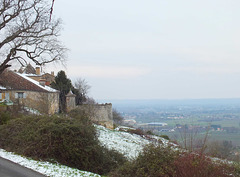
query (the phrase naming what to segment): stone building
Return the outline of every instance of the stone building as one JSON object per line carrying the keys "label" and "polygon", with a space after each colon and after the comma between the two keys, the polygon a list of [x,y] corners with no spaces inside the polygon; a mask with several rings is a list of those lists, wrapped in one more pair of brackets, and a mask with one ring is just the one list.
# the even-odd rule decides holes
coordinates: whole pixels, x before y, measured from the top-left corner
{"label": "stone building", "polygon": [[59,110],[59,91],[56,90],[45,85],[45,83],[43,80],[37,81],[30,78],[25,74],[22,74],[14,72],[9,70],[6,70],[1,74],[0,79],[0,101],[6,100],[10,100],[15,104],[21,105],[29,108],[38,110],[40,113],[53,114],[58,112]]}
{"label": "stone building", "polygon": [[[0,103],[4,101],[8,104],[20,105],[28,108],[37,110],[41,113],[52,114],[59,112],[59,91],[47,86],[54,80],[54,73],[48,74],[49,73],[41,74],[40,69],[38,66],[35,70],[30,64],[25,68],[21,68],[18,72],[14,72],[9,70],[5,70],[0,76]],[[112,104],[90,104],[76,105],[75,99],[76,95],[75,95],[70,91],[66,96],[66,111],[68,112],[74,109],[79,109],[86,112],[91,120],[108,128],[113,128]]]}

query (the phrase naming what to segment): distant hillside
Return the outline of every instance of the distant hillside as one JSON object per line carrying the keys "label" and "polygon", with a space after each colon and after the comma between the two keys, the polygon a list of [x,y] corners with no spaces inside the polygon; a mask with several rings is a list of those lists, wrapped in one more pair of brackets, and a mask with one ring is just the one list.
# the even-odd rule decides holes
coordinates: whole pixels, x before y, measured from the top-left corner
{"label": "distant hillside", "polygon": [[227,98],[223,99],[190,99],[162,100],[161,99],[137,100],[96,100],[99,102],[111,102],[115,108],[128,107],[133,107],[150,106],[148,107],[157,106],[162,106],[166,105],[167,106],[186,105],[240,105],[240,98]]}

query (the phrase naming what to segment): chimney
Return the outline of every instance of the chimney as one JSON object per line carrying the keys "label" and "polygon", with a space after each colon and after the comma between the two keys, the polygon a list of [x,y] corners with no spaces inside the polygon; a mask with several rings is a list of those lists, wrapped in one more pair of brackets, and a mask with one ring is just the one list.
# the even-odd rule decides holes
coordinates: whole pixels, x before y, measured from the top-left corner
{"label": "chimney", "polygon": [[54,76],[54,71],[51,71],[51,75]]}
{"label": "chimney", "polygon": [[45,87],[46,83],[46,80],[41,78],[39,81],[39,84],[44,87]]}
{"label": "chimney", "polygon": [[36,67],[36,75],[40,75],[40,67]]}

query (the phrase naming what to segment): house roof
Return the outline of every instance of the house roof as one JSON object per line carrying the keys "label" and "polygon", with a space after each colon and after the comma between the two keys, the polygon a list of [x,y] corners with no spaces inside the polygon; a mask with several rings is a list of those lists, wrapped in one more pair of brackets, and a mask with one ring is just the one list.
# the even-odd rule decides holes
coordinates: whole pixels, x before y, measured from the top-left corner
{"label": "house roof", "polygon": [[67,97],[76,97],[76,95],[72,93],[71,89],[66,96]]}
{"label": "house roof", "polygon": [[0,90],[6,90],[6,88],[1,86],[0,85]]}
{"label": "house roof", "polygon": [[37,91],[40,92],[58,92],[58,91],[52,88],[47,86],[43,86],[39,84],[39,82],[32,79],[28,77],[24,74],[17,73],[9,70],[6,70],[1,74],[0,79],[0,85],[8,89],[19,90]]}
{"label": "house roof", "polygon": [[34,67],[29,63],[26,67],[21,67],[18,72],[20,73],[31,74],[36,74],[36,71]]}

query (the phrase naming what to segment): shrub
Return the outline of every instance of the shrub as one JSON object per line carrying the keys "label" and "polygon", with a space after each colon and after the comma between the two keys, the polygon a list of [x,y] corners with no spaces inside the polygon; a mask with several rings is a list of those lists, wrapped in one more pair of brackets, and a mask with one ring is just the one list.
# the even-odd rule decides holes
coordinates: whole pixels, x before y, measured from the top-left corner
{"label": "shrub", "polygon": [[129,133],[136,134],[141,136],[146,134],[143,130],[139,129],[128,129],[127,132]]}
{"label": "shrub", "polygon": [[220,158],[229,159],[233,160],[232,152],[233,150],[234,149],[231,141],[224,140],[222,141],[211,141],[209,142],[206,150],[209,155]]}
{"label": "shrub", "polygon": [[161,135],[159,136],[167,140],[171,140],[170,139],[167,135]]}
{"label": "shrub", "polygon": [[110,173],[110,176],[115,177],[130,177],[134,176],[141,177],[148,177],[165,176],[169,176],[174,175],[175,170],[174,169],[174,160],[179,152],[172,151],[171,147],[165,147],[165,148],[159,145],[155,146],[156,145],[149,145],[144,148],[143,152],[139,155],[137,159],[130,162],[125,163],[123,166],[114,171]]}
{"label": "shrub", "polygon": [[69,118],[56,116],[48,117],[49,116],[41,117],[28,117],[30,116],[19,119],[15,119],[8,122],[8,124],[0,126],[0,147],[10,151],[13,151],[19,154],[34,158],[35,159],[39,159],[57,162],[83,170],[89,171],[101,174],[104,174],[126,161],[123,156],[115,151],[107,149],[101,146],[96,135],[95,129],[91,122],[86,119],[82,119],[82,117]]}
{"label": "shrub", "polygon": [[112,112],[114,124],[118,125],[122,125],[123,123],[124,118],[123,117],[116,109],[113,109]]}
{"label": "shrub", "polygon": [[236,176],[240,176],[240,163],[238,162],[236,162],[233,164],[234,168],[234,173]]}
{"label": "shrub", "polygon": [[193,177],[191,176],[200,177],[226,177],[233,176],[234,172],[234,168],[228,164],[224,163],[221,161],[214,161],[210,158],[206,156],[201,154],[191,153],[183,153],[175,160],[174,164],[176,171],[177,177]]}
{"label": "shrub", "polygon": [[150,135],[154,135],[154,133],[150,130],[149,130],[145,132],[147,133],[145,134]]}
{"label": "shrub", "polygon": [[130,177],[134,176],[141,177],[226,177],[239,176],[240,172],[239,164],[232,166],[222,161],[218,161],[214,160],[214,161],[210,158],[201,154],[185,152],[179,152],[170,147],[163,147],[159,145],[157,146],[152,145],[148,145],[140,155],[137,159],[126,163],[122,166],[108,175],[111,177]]}
{"label": "shrub", "polygon": [[11,118],[11,116],[9,112],[0,112],[0,125],[6,124]]}

